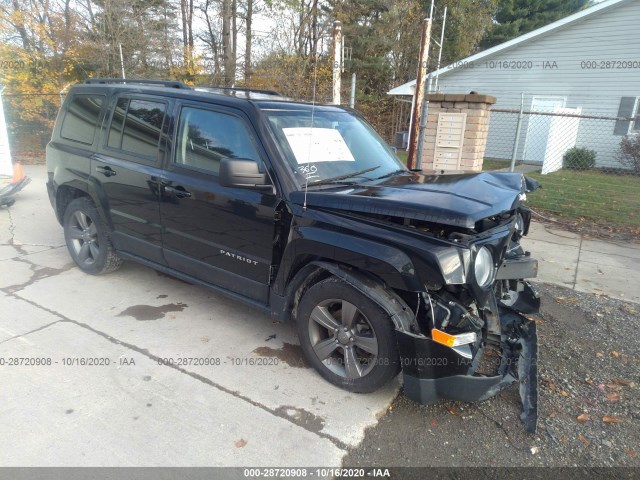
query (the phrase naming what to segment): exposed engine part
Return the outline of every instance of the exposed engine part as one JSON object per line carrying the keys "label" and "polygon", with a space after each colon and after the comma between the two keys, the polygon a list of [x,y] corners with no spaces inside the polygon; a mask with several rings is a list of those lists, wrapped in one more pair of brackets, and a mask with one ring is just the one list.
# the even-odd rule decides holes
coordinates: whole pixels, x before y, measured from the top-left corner
{"label": "exposed engine part", "polygon": [[443,298],[435,294],[425,293],[422,294],[425,302],[429,307],[428,313],[434,327],[443,330],[450,328],[460,331],[480,331],[484,325],[484,321],[479,317],[470,312],[467,308],[458,302],[448,299]]}

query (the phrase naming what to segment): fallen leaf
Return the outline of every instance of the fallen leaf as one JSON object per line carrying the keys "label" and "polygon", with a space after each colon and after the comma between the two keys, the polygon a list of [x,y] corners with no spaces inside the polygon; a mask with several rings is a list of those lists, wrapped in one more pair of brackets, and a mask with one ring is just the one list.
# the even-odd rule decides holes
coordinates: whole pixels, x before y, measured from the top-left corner
{"label": "fallen leaf", "polygon": [[601,420],[605,423],[619,423],[623,422],[623,420],[617,417],[613,416],[604,416]]}
{"label": "fallen leaf", "polygon": [[608,388],[615,391],[621,391],[624,387],[620,385],[612,383],[610,383],[605,386]]}
{"label": "fallen leaf", "polygon": [[459,416],[460,414],[459,412],[452,407],[451,406],[447,406],[445,407],[450,414],[455,416]]}
{"label": "fallen leaf", "polygon": [[612,357],[616,358],[620,356],[620,353],[616,351],[611,351],[610,354]]}
{"label": "fallen leaf", "polygon": [[555,418],[557,414],[555,413],[557,412],[551,412],[548,416],[548,418]]}
{"label": "fallen leaf", "polygon": [[432,419],[431,422],[432,426],[436,426],[437,425],[437,421],[436,419]]}
{"label": "fallen leaf", "polygon": [[607,401],[612,402],[616,402],[620,401],[621,397],[619,393],[615,392],[611,392],[613,393],[609,393],[605,398]]}
{"label": "fallen leaf", "polygon": [[625,451],[629,456],[634,457],[638,454],[630,448],[624,448]]}
{"label": "fallen leaf", "polygon": [[590,420],[590,416],[584,413],[582,414],[580,414],[576,419],[578,422],[583,423],[589,420]]}
{"label": "fallen leaf", "polygon": [[615,384],[620,385],[627,387],[628,387],[632,386],[633,382],[626,380],[618,378],[616,378],[611,380],[611,382]]}
{"label": "fallen leaf", "polygon": [[565,397],[569,397],[569,393],[565,390],[561,390],[560,393],[561,395]]}
{"label": "fallen leaf", "polygon": [[590,441],[585,438],[582,434],[579,434],[579,439],[584,445],[588,446],[590,445]]}
{"label": "fallen leaf", "polygon": [[569,439],[565,436],[561,438],[561,442],[566,444],[567,442],[568,444]]}
{"label": "fallen leaf", "polygon": [[603,352],[597,352],[596,355],[596,357],[601,358],[605,355],[604,354]]}
{"label": "fallen leaf", "polygon": [[242,438],[234,442],[234,444],[236,448],[240,448],[244,447],[247,443],[248,442],[244,439]]}

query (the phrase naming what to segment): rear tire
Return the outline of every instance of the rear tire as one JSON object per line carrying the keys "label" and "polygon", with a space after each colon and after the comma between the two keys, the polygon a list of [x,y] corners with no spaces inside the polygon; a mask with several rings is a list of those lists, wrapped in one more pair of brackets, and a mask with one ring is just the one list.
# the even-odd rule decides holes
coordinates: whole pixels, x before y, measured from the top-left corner
{"label": "rear tire", "polygon": [[366,393],[377,390],[397,375],[400,370],[399,357],[393,325],[387,313],[369,298],[345,282],[335,277],[331,277],[312,286],[303,296],[297,310],[297,330],[302,349],[307,359],[323,378],[333,384],[351,392]]}
{"label": "rear tire", "polygon": [[94,203],[87,197],[79,197],[70,202],[65,211],[63,219],[63,225],[66,244],[71,256],[79,268],[88,274],[99,275],[117,270],[122,265],[122,260],[117,254],[111,242],[108,229],[100,217]]}

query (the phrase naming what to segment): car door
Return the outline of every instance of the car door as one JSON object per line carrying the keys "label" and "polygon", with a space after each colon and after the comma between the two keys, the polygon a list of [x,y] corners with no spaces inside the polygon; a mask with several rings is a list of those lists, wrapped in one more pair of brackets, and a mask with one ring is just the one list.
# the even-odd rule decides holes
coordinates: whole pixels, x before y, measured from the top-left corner
{"label": "car door", "polygon": [[225,158],[240,158],[252,160],[262,165],[265,156],[248,118],[240,111],[226,107],[186,103],[179,106],[174,129],[173,154],[162,179],[160,208],[164,257],[170,267],[206,282],[263,303],[267,302],[274,233],[274,217],[277,198],[273,191],[221,186],[218,177],[220,161]]}
{"label": "car door", "polygon": [[98,195],[102,198],[113,226],[112,240],[116,249],[163,265],[159,202],[159,181],[167,144],[166,132],[168,125],[166,118],[170,101],[158,97],[139,95],[121,95],[113,99],[112,112],[106,127],[103,145],[92,158],[91,173]]}

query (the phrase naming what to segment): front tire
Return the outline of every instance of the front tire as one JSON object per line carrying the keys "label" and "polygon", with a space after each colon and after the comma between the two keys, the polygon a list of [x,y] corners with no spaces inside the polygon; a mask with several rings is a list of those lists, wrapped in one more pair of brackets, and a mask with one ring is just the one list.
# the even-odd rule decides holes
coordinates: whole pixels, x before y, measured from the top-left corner
{"label": "front tire", "polygon": [[347,283],[335,277],[331,277],[312,286],[304,295],[298,307],[297,322],[297,331],[305,357],[321,376],[331,383],[346,390],[358,393],[366,393],[376,391],[399,373],[400,369],[398,352],[393,325],[385,311],[366,296]]}
{"label": "front tire", "polygon": [[70,202],[65,211],[63,219],[63,225],[66,244],[71,256],[80,269],[89,274],[98,275],[117,270],[121,265],[122,261],[116,252],[109,237],[108,229],[102,220],[93,202],[87,197],[79,197]]}

